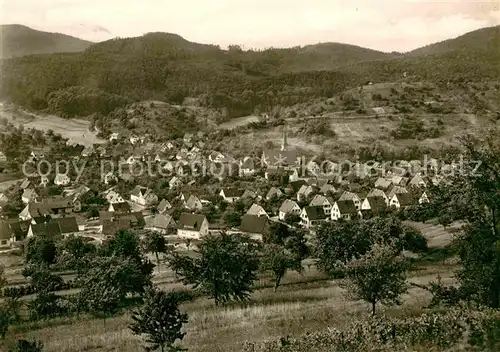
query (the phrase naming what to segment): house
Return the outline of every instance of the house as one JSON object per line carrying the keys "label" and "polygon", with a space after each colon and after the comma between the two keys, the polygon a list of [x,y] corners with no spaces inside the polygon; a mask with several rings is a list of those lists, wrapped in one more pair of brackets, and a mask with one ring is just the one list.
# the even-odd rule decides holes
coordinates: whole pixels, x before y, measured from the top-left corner
{"label": "house", "polygon": [[397,193],[392,196],[390,202],[390,206],[399,209],[414,205],[417,203],[418,199],[416,199],[414,195],[408,192],[406,193]]}
{"label": "house", "polygon": [[12,232],[10,226],[8,222],[4,220],[0,220],[0,249],[7,249],[11,247],[12,245]]}
{"label": "house", "polygon": [[75,212],[79,212],[81,209],[81,201],[72,197],[56,196],[50,196],[52,197],[43,198],[40,203],[44,207],[54,214],[59,215],[69,214]]}
{"label": "house", "polygon": [[46,217],[51,215],[51,211],[45,207],[40,203],[35,203],[31,202],[26,205],[26,206],[19,214],[19,218],[22,220],[30,220],[36,218],[42,217]]}
{"label": "house", "polygon": [[70,184],[71,182],[71,181],[67,174],[60,174],[60,173],[56,175],[54,179],[54,184],[60,186],[66,186]]}
{"label": "house", "polygon": [[177,235],[182,238],[193,239],[199,239],[209,234],[209,225],[207,220],[205,216],[200,214],[194,214],[184,213],[180,215],[179,223],[177,229]]}
{"label": "house", "polygon": [[379,215],[385,212],[387,208],[387,203],[384,197],[378,196],[373,196],[369,197],[366,197],[362,203],[361,208],[362,211],[369,210],[372,214],[376,214]]}
{"label": "house", "polygon": [[282,196],[283,194],[283,193],[279,188],[275,187],[271,187],[271,189],[267,192],[266,197],[267,200],[270,200],[274,198],[278,198]]}
{"label": "house", "polygon": [[244,192],[236,188],[225,188],[220,191],[220,195],[226,202],[231,203],[232,203],[236,201],[242,196],[243,193]]}
{"label": "house", "polygon": [[323,195],[319,194],[318,194],[313,197],[313,198],[310,203],[309,206],[322,206],[325,213],[329,218],[331,211],[332,206],[335,202],[333,198],[331,197],[327,197]]}
{"label": "house", "polygon": [[14,244],[21,242],[25,239],[27,238],[28,231],[32,222],[31,220],[22,220],[24,221],[16,220],[6,220],[9,224],[11,235],[11,245]]}
{"label": "house", "polygon": [[31,181],[27,178],[26,178],[21,182],[20,187],[21,189],[25,190],[29,188],[33,188],[35,187]]}
{"label": "house", "polygon": [[274,180],[280,180],[284,177],[286,173],[284,169],[285,168],[280,167],[270,166],[266,168],[264,176],[265,176],[265,179],[269,181]]}
{"label": "house", "polygon": [[185,208],[192,211],[200,211],[203,209],[203,205],[201,199],[194,195],[190,195],[186,202],[185,203]]}
{"label": "house", "polygon": [[56,237],[65,237],[79,233],[79,230],[76,218],[72,217],[68,217],[62,218],[53,219],[48,222],[41,223],[37,224],[31,224],[26,237],[30,238],[35,236],[39,237],[41,236]]}
{"label": "house", "polygon": [[157,202],[158,198],[156,194],[154,194],[152,190],[148,188],[141,186],[137,186],[131,191],[130,196],[130,200],[135,203],[145,206],[148,206],[153,204]]}
{"label": "house", "polygon": [[418,198],[418,203],[421,204],[428,203],[430,202],[429,197],[428,197],[426,192],[424,192],[426,191],[422,192]]}
{"label": "house", "polygon": [[408,193],[408,192],[407,188],[399,186],[395,186],[393,185],[387,192],[387,196],[391,201],[395,194]]}
{"label": "house", "polygon": [[328,183],[322,185],[319,191],[321,193],[324,195],[327,195],[329,193],[335,193],[336,191],[335,187],[332,185]]}
{"label": "house", "polygon": [[361,208],[361,200],[359,196],[355,193],[346,191],[346,192],[343,193],[339,199],[339,201],[344,201],[349,200],[353,201],[357,210],[360,210]]}
{"label": "house", "polygon": [[160,214],[165,214],[168,210],[172,208],[172,206],[168,200],[164,199],[162,199],[158,205],[157,208],[157,212]]}
{"label": "house", "polygon": [[255,167],[253,158],[249,157],[245,157],[241,163],[240,164],[239,170],[240,176],[246,177],[254,175],[255,171]]}
{"label": "house", "polygon": [[142,212],[121,213],[102,211],[99,214],[100,232],[107,236],[111,236],[115,235],[118,231],[131,229],[135,229],[139,230],[144,228],[145,222]]}
{"label": "house", "polygon": [[183,183],[177,176],[174,176],[170,179],[169,184],[169,188],[171,189],[175,189],[180,187],[184,184]]}
{"label": "house", "polygon": [[392,175],[391,182],[392,184],[397,186],[401,186],[403,187],[407,185],[408,179],[404,177],[398,175],[394,175],[393,177]]}
{"label": "house", "polygon": [[300,202],[304,201],[315,192],[315,188],[313,186],[306,184],[307,185],[302,185],[298,191],[296,196],[298,201]]}
{"label": "house", "polygon": [[320,175],[321,171],[319,164],[314,161],[311,160],[306,166],[306,170],[309,172],[314,176],[316,176]]}
{"label": "house", "polygon": [[248,210],[246,213],[247,215],[264,216],[268,217],[268,215],[264,208],[261,205],[254,203]]}
{"label": "house", "polygon": [[269,232],[269,221],[267,216],[260,216],[247,214],[242,217],[241,223],[239,229],[241,233],[247,235],[251,238],[255,240],[262,241],[264,236],[266,236]]}
{"label": "house", "polygon": [[281,205],[279,209],[279,220],[284,221],[287,214],[291,214],[300,216],[301,210],[301,209],[298,204],[294,201],[289,199],[286,199]]}
{"label": "house", "polygon": [[107,201],[109,203],[121,203],[125,202],[124,198],[119,194],[111,188],[103,193],[104,197]]}
{"label": "house", "polygon": [[254,191],[247,189],[246,189],[243,194],[242,193],[241,199],[254,199],[258,198],[258,195]]}
{"label": "house", "polygon": [[118,180],[118,178],[111,172],[109,172],[103,176],[103,181],[106,185],[112,183],[116,183]]}
{"label": "house", "polygon": [[146,230],[158,232],[162,234],[167,234],[171,229],[175,228],[175,223],[170,215],[166,214],[158,214],[154,215],[144,217],[145,223],[144,229]]}
{"label": "house", "polygon": [[366,197],[382,197],[385,201],[386,205],[388,206],[390,200],[384,191],[380,189],[376,188],[375,188],[371,190],[370,191]]}
{"label": "house", "polygon": [[31,188],[26,188],[23,193],[21,197],[22,202],[26,204],[27,204],[34,201],[39,197],[35,190]]}
{"label": "house", "polygon": [[119,136],[119,133],[111,133],[111,134],[108,140],[111,142],[115,140],[118,140]]}
{"label": "house", "polygon": [[8,198],[4,193],[0,193],[0,210],[4,207],[9,203],[9,199]]}
{"label": "house", "polygon": [[336,202],[332,208],[331,219],[335,221],[342,219],[346,220],[350,220],[354,218],[358,214],[358,210],[353,200],[340,200]]}
{"label": "house", "polygon": [[409,182],[409,185],[415,187],[419,187],[424,188],[427,186],[427,182],[424,179],[420,174],[417,174],[413,176]]}
{"label": "house", "polygon": [[301,219],[300,224],[304,227],[309,228],[327,220],[328,218],[325,213],[322,206],[305,206],[302,210],[300,215]]}
{"label": "house", "polygon": [[297,193],[303,185],[307,185],[308,184],[305,180],[301,179],[302,180],[293,181],[288,184],[285,191],[286,191],[287,194],[297,194]]}
{"label": "house", "polygon": [[382,190],[386,190],[390,187],[392,183],[391,180],[384,178],[381,177],[377,179],[375,183],[375,188],[381,189]]}
{"label": "house", "polygon": [[118,203],[110,203],[108,210],[109,212],[124,213],[130,213],[131,211],[131,209],[129,203],[125,202],[122,202]]}

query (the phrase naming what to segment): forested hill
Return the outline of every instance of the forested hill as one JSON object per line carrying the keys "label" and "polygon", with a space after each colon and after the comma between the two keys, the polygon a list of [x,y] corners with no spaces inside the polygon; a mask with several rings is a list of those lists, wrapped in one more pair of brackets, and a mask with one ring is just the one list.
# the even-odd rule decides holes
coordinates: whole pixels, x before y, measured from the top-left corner
{"label": "forested hill", "polygon": [[105,115],[118,107],[140,100],[158,100],[176,103],[181,103],[185,97],[199,97],[200,104],[208,107],[225,108],[230,116],[240,116],[252,113],[256,108],[264,110],[277,105],[287,106],[321,97],[329,97],[347,89],[367,82],[396,81],[406,77],[444,83],[496,79],[500,76],[500,54],[497,47],[486,45],[481,50],[477,49],[481,41],[489,41],[491,28],[466,34],[473,37],[476,44],[455,50],[452,39],[445,44],[450,50],[434,50],[421,55],[416,51],[406,55],[384,53],[345,44],[326,43],[303,47],[257,51],[244,51],[235,45],[224,51],[215,45],[193,43],[175,34],[163,33],[150,33],[137,38],[115,39],[89,46],[84,52],[20,57],[3,61],[4,74],[1,97],[23,106],[52,112],[68,116],[81,116],[98,112]]}
{"label": "forested hill", "polygon": [[58,33],[51,33],[37,30],[21,25],[0,25],[1,45],[0,58],[8,58],[36,54],[43,54],[61,52],[79,52],[84,50],[89,47],[93,43],[78,38]]}

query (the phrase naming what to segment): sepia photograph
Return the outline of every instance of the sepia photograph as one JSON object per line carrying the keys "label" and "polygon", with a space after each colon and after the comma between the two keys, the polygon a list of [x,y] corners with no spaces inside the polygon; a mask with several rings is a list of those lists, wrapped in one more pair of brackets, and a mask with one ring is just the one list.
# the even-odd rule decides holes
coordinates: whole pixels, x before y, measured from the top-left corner
{"label": "sepia photograph", "polygon": [[309,0],[230,0],[100,0],[0,0],[0,352],[403,352],[500,351],[500,0]]}

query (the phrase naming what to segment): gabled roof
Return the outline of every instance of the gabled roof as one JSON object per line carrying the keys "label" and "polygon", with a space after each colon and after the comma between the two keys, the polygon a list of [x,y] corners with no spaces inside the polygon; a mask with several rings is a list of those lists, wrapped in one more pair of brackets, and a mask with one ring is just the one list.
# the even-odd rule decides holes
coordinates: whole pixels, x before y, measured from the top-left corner
{"label": "gabled roof", "polygon": [[307,184],[308,183],[304,180],[296,180],[298,181],[293,181],[289,183],[289,187],[291,187],[291,188],[295,193],[299,191],[302,186]]}
{"label": "gabled roof", "polygon": [[[294,209],[292,208],[298,207],[298,205],[295,201],[288,199],[286,199],[281,205],[279,209],[279,212],[286,213],[288,213]],[[300,210],[300,207],[299,208]]]}
{"label": "gabled roof", "polygon": [[155,215],[147,216],[144,218],[145,222],[145,228],[151,228],[168,229],[170,225],[171,225],[173,220],[171,216],[167,214],[159,214]]}
{"label": "gabled roof", "polygon": [[232,188],[223,188],[222,190],[224,193],[225,197],[231,197],[229,198],[237,197],[241,197],[243,193],[243,191],[239,189],[231,187]]}
{"label": "gabled roof", "polygon": [[387,196],[383,190],[376,188],[375,188],[371,190],[370,191],[367,195],[367,197],[381,197],[383,198],[387,197]]}
{"label": "gabled roof", "polygon": [[61,229],[59,223],[56,221],[49,221],[51,222],[36,224],[32,224],[31,226],[31,230],[33,234],[33,236],[38,236],[57,237],[62,235]]}
{"label": "gabled roof", "polygon": [[191,194],[186,202],[186,208],[190,209],[194,209],[195,208],[199,205],[201,204],[201,200],[196,196]]}
{"label": "gabled roof", "polygon": [[263,216],[260,217],[255,215],[247,215],[242,216],[242,220],[239,228],[241,232],[245,233],[256,234],[267,234],[269,230],[269,221],[267,217]]}
{"label": "gabled roof", "polygon": [[199,231],[201,228],[203,222],[207,220],[205,216],[200,214],[196,214],[182,213],[179,220],[179,229],[184,230]]}
{"label": "gabled roof", "polygon": [[30,199],[28,200],[33,199],[38,197],[38,195],[34,189],[30,188],[27,188],[23,191],[22,198]]}
{"label": "gabled roof", "polygon": [[375,183],[375,187],[381,189],[385,190],[390,187],[392,183],[391,180],[389,180],[381,177],[377,179]]}
{"label": "gabled roof", "polygon": [[338,208],[341,214],[353,214],[357,213],[357,210],[355,205],[353,201],[351,200],[340,200],[336,202]]}
{"label": "gabled roof", "polygon": [[257,215],[261,212],[264,211],[267,215],[267,211],[266,213],[265,210],[261,205],[254,203],[248,210],[246,213],[248,215]]}
{"label": "gabled roof", "polygon": [[271,198],[275,196],[279,197],[280,196],[284,193],[278,188],[276,187],[271,187],[269,191],[267,192],[266,197],[267,198]]}
{"label": "gabled roof", "polygon": [[399,202],[400,206],[407,206],[415,204],[417,199],[416,198],[413,194],[409,193],[397,193],[399,194],[395,194]]}
{"label": "gabled roof", "polygon": [[20,216],[28,216],[28,215],[32,218],[50,215],[50,209],[49,209],[42,204],[40,203],[28,203],[25,208],[21,211]]}
{"label": "gabled roof", "polygon": [[374,212],[378,212],[382,211],[387,208],[387,205],[384,198],[379,196],[371,196],[373,197],[368,197],[366,198],[370,206],[370,209]]}
{"label": "gabled roof", "polygon": [[241,168],[246,169],[254,170],[253,169],[255,168],[254,163],[254,162],[253,158],[249,157],[246,157],[242,163]]}
{"label": "gabled roof", "polygon": [[145,194],[147,190],[147,188],[142,186],[137,185],[137,186],[133,187],[135,188],[129,193],[133,196],[139,197],[143,197]]}
{"label": "gabled roof", "polygon": [[257,197],[257,196],[256,192],[252,191],[253,190],[246,189],[241,197],[242,198],[249,198],[253,199]]}
{"label": "gabled roof", "polygon": [[165,199],[162,199],[158,205],[157,208],[157,210],[161,213],[165,212],[172,207],[169,201]]}
{"label": "gabled roof", "polygon": [[112,205],[115,212],[125,213],[129,213],[131,210],[129,203],[125,202],[120,202],[122,203],[113,203]]}
{"label": "gabled roof", "polygon": [[49,209],[55,209],[72,208],[73,206],[73,198],[71,197],[57,196],[53,196],[51,197],[43,198],[41,202],[41,204],[45,207]]}
{"label": "gabled roof", "polygon": [[322,206],[307,206],[303,208],[305,212],[309,221],[319,220],[323,220],[327,218],[327,216],[324,211]]}
{"label": "gabled roof", "polygon": [[351,201],[359,197],[358,195],[352,192],[346,191],[341,195],[342,196],[338,199],[342,201],[347,200],[351,200]]}
{"label": "gabled roof", "polygon": [[67,217],[63,218],[60,218],[52,220],[53,221],[57,222],[59,224],[60,232],[63,234],[74,233],[79,231],[78,225],[75,217]]}

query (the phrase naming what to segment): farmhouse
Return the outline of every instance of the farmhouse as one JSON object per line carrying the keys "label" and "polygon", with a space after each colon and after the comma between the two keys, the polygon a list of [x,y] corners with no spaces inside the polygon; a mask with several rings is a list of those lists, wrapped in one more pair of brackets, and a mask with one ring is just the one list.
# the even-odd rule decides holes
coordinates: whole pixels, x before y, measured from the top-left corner
{"label": "farmhouse", "polygon": [[236,188],[224,188],[220,191],[220,195],[227,203],[232,203],[236,201],[242,196],[243,193],[244,192]]}
{"label": "farmhouse", "polygon": [[203,207],[202,201],[196,196],[194,195],[190,195],[188,199],[185,203],[185,208],[192,211],[201,211]]}
{"label": "farmhouse", "polygon": [[158,232],[162,234],[168,234],[169,230],[175,228],[175,223],[170,215],[166,214],[158,214],[154,215],[144,217],[145,223],[144,230],[154,231]]}
{"label": "farmhouse", "polygon": [[339,199],[339,201],[352,201],[354,204],[357,210],[360,210],[361,208],[361,201],[360,197],[356,194],[355,193],[346,191],[346,192],[343,193]]}
{"label": "farmhouse", "polygon": [[158,197],[154,194],[152,190],[148,188],[140,186],[137,186],[131,191],[130,196],[130,200],[135,203],[145,206],[148,205],[152,205],[152,204],[157,202],[158,201]]}
{"label": "farmhouse", "polygon": [[157,207],[157,211],[158,213],[163,214],[167,212],[168,210],[172,208],[172,206],[168,200],[164,199],[162,199],[158,205]]}
{"label": "farmhouse", "polygon": [[178,236],[182,238],[193,239],[199,239],[209,234],[209,225],[205,215],[184,213],[180,216],[177,232]]}
{"label": "farmhouse", "polygon": [[298,204],[294,201],[289,199],[286,199],[281,205],[279,209],[279,220],[284,221],[287,214],[299,215],[300,217],[301,209]]}
{"label": "farmhouse", "polygon": [[239,229],[243,234],[250,236],[251,239],[262,241],[263,237],[269,233],[269,221],[267,216],[263,216],[251,215],[247,214],[242,217],[242,220]]}
{"label": "farmhouse", "polygon": [[272,187],[267,193],[266,196],[266,200],[270,200],[274,198],[278,198],[282,196],[283,194],[283,193],[280,189],[276,187]]}
{"label": "farmhouse", "polygon": [[125,202],[120,202],[122,203],[111,203],[108,208],[109,213],[110,212],[123,213],[130,213],[131,211],[131,209],[129,203]]}
{"label": "farmhouse", "polygon": [[371,196],[365,198],[361,206],[361,210],[363,211],[368,210],[373,214],[375,215],[379,215],[383,213],[387,208],[387,204],[385,198],[378,196]]}
{"label": "farmhouse", "polygon": [[396,208],[397,209],[404,208],[413,205],[415,205],[417,201],[414,196],[410,193],[406,192],[408,193],[398,193],[394,194],[390,201],[390,206],[392,206]]}
{"label": "farmhouse", "polygon": [[262,216],[268,217],[268,215],[264,208],[258,204],[254,203],[249,209],[246,213],[247,215]]}
{"label": "farmhouse", "polygon": [[302,209],[302,211],[300,215],[301,219],[300,223],[304,228],[309,228],[327,220],[328,218],[324,211],[323,206],[307,206]]}
{"label": "farmhouse", "polygon": [[335,221],[342,219],[346,220],[350,220],[354,218],[358,214],[358,210],[353,200],[339,200],[333,205],[331,213],[331,219]]}
{"label": "farmhouse", "polygon": [[329,218],[331,211],[332,206],[335,202],[332,197],[327,197],[323,195],[319,194],[318,194],[314,196],[309,205],[312,206],[322,206],[325,213]]}

